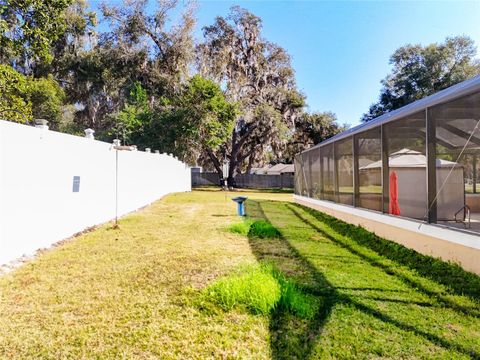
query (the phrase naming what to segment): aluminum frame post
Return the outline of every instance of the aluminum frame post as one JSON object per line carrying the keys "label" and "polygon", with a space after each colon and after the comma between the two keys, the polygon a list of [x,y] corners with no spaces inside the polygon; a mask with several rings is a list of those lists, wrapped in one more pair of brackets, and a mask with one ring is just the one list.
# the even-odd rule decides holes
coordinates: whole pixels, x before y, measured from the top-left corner
{"label": "aluminum frame post", "polygon": [[353,168],[353,206],[358,208],[359,204],[359,170],[358,147],[358,137],[355,135],[353,135],[352,140],[352,146]]}
{"label": "aluminum frame post", "polygon": [[426,166],[427,198],[427,223],[437,223],[437,188],[436,183],[437,179],[436,170],[436,122],[434,117],[430,116],[430,111],[428,107],[425,111],[426,131],[426,152],[427,162]]}
{"label": "aluminum frame post", "polygon": [[382,212],[388,214],[389,212],[389,162],[388,145],[388,141],[385,130],[384,125],[381,125],[381,159],[382,167],[381,171],[382,177]]}

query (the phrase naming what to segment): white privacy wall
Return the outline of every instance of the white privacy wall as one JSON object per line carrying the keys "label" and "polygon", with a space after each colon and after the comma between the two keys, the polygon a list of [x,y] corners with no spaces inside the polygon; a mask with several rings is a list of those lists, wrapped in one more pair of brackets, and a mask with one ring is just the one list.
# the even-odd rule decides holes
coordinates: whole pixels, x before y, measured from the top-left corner
{"label": "white privacy wall", "polygon": [[[55,242],[70,236],[88,227],[108,221],[115,217],[115,194],[116,152],[110,144],[98,141],[4,121],[0,121],[0,265],[25,255],[32,255],[37,249],[49,246]],[[187,191],[191,190],[190,169],[183,163],[170,156],[140,151],[118,151],[118,201],[119,215],[128,213],[146,205],[169,193]],[[79,192],[73,192],[73,176],[80,176]]]}

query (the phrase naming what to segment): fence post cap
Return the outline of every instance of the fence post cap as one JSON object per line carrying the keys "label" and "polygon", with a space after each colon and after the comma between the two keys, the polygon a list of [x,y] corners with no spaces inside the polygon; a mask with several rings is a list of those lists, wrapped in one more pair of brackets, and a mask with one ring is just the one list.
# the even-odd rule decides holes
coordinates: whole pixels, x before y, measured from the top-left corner
{"label": "fence post cap", "polygon": [[88,128],[84,130],[85,134],[85,137],[89,139],[94,139],[94,136],[95,130],[91,129],[92,128]]}
{"label": "fence post cap", "polygon": [[48,121],[45,119],[35,119],[34,121],[36,129],[37,128],[38,128],[42,129],[47,130],[49,129],[48,125]]}

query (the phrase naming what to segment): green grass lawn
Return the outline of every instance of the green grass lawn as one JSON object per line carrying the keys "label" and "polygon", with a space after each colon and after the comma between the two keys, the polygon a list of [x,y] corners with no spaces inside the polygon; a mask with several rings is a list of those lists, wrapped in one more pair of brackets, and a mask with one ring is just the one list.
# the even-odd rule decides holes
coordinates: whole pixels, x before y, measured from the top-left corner
{"label": "green grass lawn", "polygon": [[480,358],[480,278],[457,267],[419,255],[398,245],[376,238],[369,233],[298,205],[263,200],[250,202],[248,210],[253,217],[270,221],[282,234],[281,238],[265,240],[250,238],[252,250],[260,260],[272,262],[288,276],[302,286],[305,292],[318,296],[323,304],[316,317],[308,321],[295,318],[288,314],[280,313],[272,315],[270,329],[272,338],[271,347],[274,356],[281,358],[440,358],[447,359],[466,358]]}
{"label": "green grass lawn", "polygon": [[[290,202],[291,194],[253,192],[241,193],[248,196],[249,225],[258,220],[270,222],[277,230],[262,238],[240,225],[236,234],[230,228],[240,221],[235,214],[235,204],[228,198],[239,194],[207,190],[171,195],[138,212],[121,219],[119,231],[106,225],[44,252],[34,260],[0,279],[0,358],[256,358],[331,358],[445,358],[480,358],[480,279],[453,266],[435,261],[373,237],[367,233]],[[315,315],[302,316],[284,306],[274,306],[270,312],[253,312],[241,307],[224,309],[201,301],[205,291],[216,284],[224,284],[230,273],[237,274],[235,282],[247,277],[255,287],[254,270],[244,276],[238,273],[242,268],[251,269],[260,262],[280,272],[283,283],[294,284],[293,290],[314,301]]]}

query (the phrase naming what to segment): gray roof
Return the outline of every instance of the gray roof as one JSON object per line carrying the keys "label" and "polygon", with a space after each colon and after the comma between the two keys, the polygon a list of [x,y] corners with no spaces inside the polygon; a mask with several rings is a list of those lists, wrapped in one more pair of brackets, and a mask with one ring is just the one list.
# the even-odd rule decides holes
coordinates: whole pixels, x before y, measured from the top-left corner
{"label": "gray roof", "polygon": [[251,169],[250,173],[253,174],[265,174],[266,172],[270,167],[269,165],[265,165],[262,167],[256,167]]}
{"label": "gray roof", "polygon": [[271,167],[267,170],[267,174],[272,172],[287,173],[294,173],[294,165],[292,164],[286,164],[280,163]]}
{"label": "gray roof", "polygon": [[[401,150],[391,154],[389,157],[389,168],[425,168],[427,163],[427,157],[420,152],[405,148]],[[436,168],[445,168],[450,169],[454,167],[457,168],[461,167],[458,163],[442,159],[436,159]],[[382,165],[382,161],[380,160],[358,168],[362,170],[381,169]]]}
{"label": "gray roof", "polygon": [[378,126],[413,114],[417,112],[436,105],[442,103],[448,102],[462,96],[468,95],[477,91],[480,91],[480,75],[474,77],[431,95],[402,107],[398,109],[384,114],[372,120],[349,129],[326,140],[318,144],[311,148],[304,151],[305,152],[332,142],[343,139],[355,134],[374,128]]}

